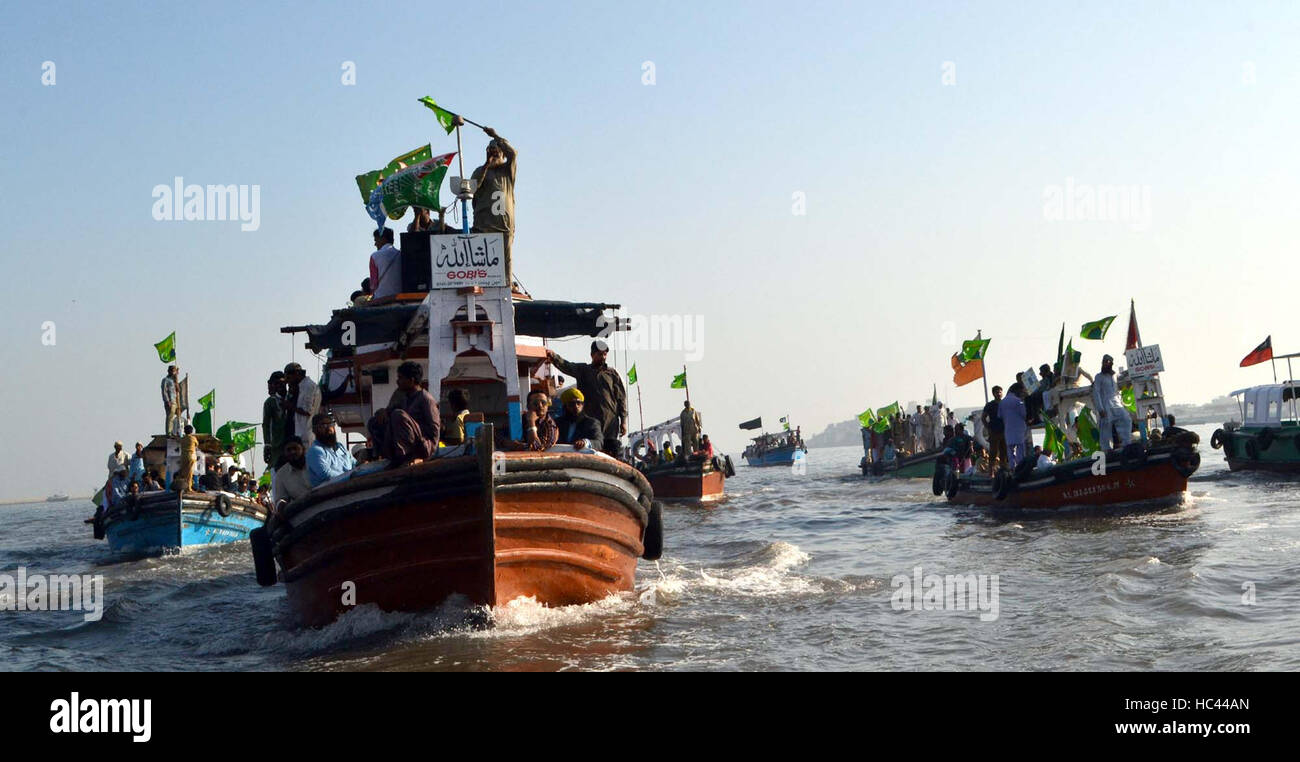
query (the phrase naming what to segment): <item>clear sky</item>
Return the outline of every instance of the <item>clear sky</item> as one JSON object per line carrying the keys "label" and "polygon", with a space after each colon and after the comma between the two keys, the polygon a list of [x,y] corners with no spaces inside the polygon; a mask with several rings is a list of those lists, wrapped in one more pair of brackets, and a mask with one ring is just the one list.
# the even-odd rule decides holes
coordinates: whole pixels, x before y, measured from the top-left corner
{"label": "clear sky", "polygon": [[[9,284],[0,311],[1,498],[87,492],[102,482],[113,439],[140,440],[162,429],[156,341],[177,330],[179,360],[197,395],[216,387],[219,419],[258,420],[268,372],[308,353],[278,332],[279,326],[324,321],[366,274],[370,227],[352,177],[430,140],[437,152],[456,149],[416,99],[424,95],[499,131],[519,149],[517,275],[539,297],[618,302],[637,315],[700,315],[704,341],[689,371],[693,397],[716,441],[736,453],[744,442],[739,420],[788,414],[809,434],[870,407],[927,396],[933,382],[954,406],[981,402],[979,384],[953,389],[948,359],[957,342],[983,328],[994,382],[1053,358],[1060,327],[1119,313],[1106,342],[1074,342],[1094,370],[1103,351],[1121,353],[1129,298],[1135,298],[1144,341],[1163,347],[1166,391],[1174,402],[1196,402],[1271,378],[1267,365],[1238,370],[1237,361],[1271,332],[1278,353],[1300,350],[1290,289],[1298,165],[1294,134],[1300,119],[1300,7],[1292,3],[774,3],[218,3],[200,11],[181,4],[6,4],[0,35],[0,244]],[[154,221],[152,189],[179,176],[192,183],[260,185],[260,229],[243,233],[238,222]],[[635,353],[648,423],[678,412],[681,395],[667,387],[687,354],[682,346]],[[1068,186],[1078,193],[1133,187],[1148,201],[1111,221],[1084,207],[1050,212],[1047,200]],[[466,160],[478,165],[486,139],[466,130]],[[586,342],[567,342],[560,352],[582,357]],[[355,62],[356,85],[342,84],[346,61]],[[44,322],[55,323],[55,345],[42,344]],[[42,84],[44,61],[54,62],[54,85]]]}

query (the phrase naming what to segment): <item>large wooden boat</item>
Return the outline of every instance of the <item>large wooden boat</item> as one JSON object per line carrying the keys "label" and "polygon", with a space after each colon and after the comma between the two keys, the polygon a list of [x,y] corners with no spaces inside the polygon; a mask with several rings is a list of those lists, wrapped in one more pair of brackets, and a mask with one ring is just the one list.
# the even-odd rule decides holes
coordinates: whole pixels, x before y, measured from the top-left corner
{"label": "large wooden boat", "polygon": [[167,490],[141,493],[134,497],[130,496],[93,521],[95,539],[106,539],[110,549],[116,552],[142,553],[194,546],[226,543],[246,539],[252,530],[262,526],[267,518],[267,511],[259,504],[225,492],[196,493],[191,491],[184,494]]}
{"label": "large wooden boat", "polygon": [[323,625],[356,605],[373,604],[386,611],[416,611],[430,608],[455,595],[475,605],[498,606],[522,596],[553,606],[586,603],[632,588],[638,558],[645,554],[647,525],[660,519],[648,483],[633,467],[603,455],[566,452],[492,452],[492,426],[481,429],[474,454],[439,458],[413,466],[371,473],[319,488],[276,514],[268,526],[268,539],[293,611],[304,625]]}
{"label": "large wooden boat", "polygon": [[1284,382],[1240,389],[1230,393],[1237,399],[1240,409],[1241,421],[1230,421],[1212,434],[1211,447],[1222,450],[1230,471],[1260,471],[1287,474],[1300,473],[1300,417],[1297,413],[1297,398],[1300,394],[1300,382],[1289,380]]}
{"label": "large wooden boat", "polygon": [[[585,603],[632,589],[638,557],[657,558],[662,546],[662,525],[648,480],[632,466],[598,452],[558,445],[548,451],[497,451],[493,432],[504,431],[512,441],[522,440],[521,403],[532,390],[557,396],[561,387],[547,360],[546,339],[596,335],[618,324],[603,314],[617,305],[531,301],[506,287],[501,236],[407,234],[402,236],[402,256],[432,251],[432,291],[400,294],[390,302],[337,311],[328,325],[285,328],[286,332],[306,331],[310,350],[331,352],[321,390],[344,435],[365,436],[365,422],[391,398],[400,363],[413,360],[424,367],[429,390],[444,406],[451,389],[466,389],[477,421],[467,425],[469,443],[439,449],[435,456],[419,464],[387,469],[383,461],[326,484],[276,511],[265,531],[254,533],[251,543],[260,584],[284,583],[293,610],[304,625],[321,625],[357,605],[373,604],[386,611],[419,611],[457,595],[474,604],[495,606],[526,595],[549,607]],[[445,253],[454,249],[474,260],[469,269]]]}

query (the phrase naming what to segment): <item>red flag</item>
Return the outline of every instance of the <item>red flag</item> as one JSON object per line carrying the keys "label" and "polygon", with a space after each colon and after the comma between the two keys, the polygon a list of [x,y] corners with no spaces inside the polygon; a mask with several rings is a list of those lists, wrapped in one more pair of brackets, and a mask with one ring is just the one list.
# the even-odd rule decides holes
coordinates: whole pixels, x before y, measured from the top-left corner
{"label": "red flag", "polygon": [[1271,360],[1273,356],[1270,334],[1269,337],[1244,358],[1241,361],[1239,367],[1245,367]]}
{"label": "red flag", "polygon": [[1141,343],[1138,328],[1136,321],[1135,308],[1133,300],[1131,299],[1130,317],[1127,335],[1126,347],[1126,351],[1139,347]]}

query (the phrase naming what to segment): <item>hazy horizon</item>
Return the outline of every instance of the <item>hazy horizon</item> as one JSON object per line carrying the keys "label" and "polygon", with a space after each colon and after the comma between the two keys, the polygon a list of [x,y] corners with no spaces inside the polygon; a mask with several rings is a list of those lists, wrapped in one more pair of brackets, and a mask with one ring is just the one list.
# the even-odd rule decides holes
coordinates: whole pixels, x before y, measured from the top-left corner
{"label": "hazy horizon", "polygon": [[[142,441],[162,428],[156,342],[177,331],[179,365],[191,378],[191,401],[215,387],[217,420],[259,421],[267,374],[294,358],[314,372],[310,354],[280,326],[324,322],[366,275],[371,227],[352,178],[428,142],[436,154],[457,149],[417,99],[424,95],[499,132],[519,149],[517,276],[539,298],[616,301],[630,314],[682,319],[700,344],[610,354],[620,372],[637,364],[647,425],[678,413],[683,395],[668,386],[684,362],[704,427],[721,449],[738,455],[748,436],[736,424],[759,415],[773,431],[784,414],[808,436],[870,408],[938,395],[958,408],[982,402],[981,384],[953,388],[949,356],[979,329],[989,339],[989,382],[1007,385],[1017,371],[1053,360],[1062,322],[1091,373],[1105,351],[1121,359],[1131,297],[1145,344],[1161,345],[1169,402],[1188,405],[1273,379],[1268,364],[1240,370],[1237,362],[1270,334],[1277,354],[1300,350],[1272,281],[1282,282],[1298,162],[1291,128],[1300,116],[1300,65],[1291,54],[1300,8],[1287,4],[1229,7],[1208,3],[1073,6],[812,4],[796,13],[774,3],[614,7],[598,3],[537,7],[490,4],[434,10],[327,3],[299,9],[233,2],[211,10],[161,6],[87,8],[56,3],[11,7],[1,52],[5,189],[0,246],[15,277],[0,323],[5,351],[0,413],[7,425],[0,499],[82,493],[102,483],[113,440]],[[233,221],[155,221],[152,189],[182,176],[184,183],[258,186],[257,230]],[[466,172],[481,163],[486,137],[473,126],[463,131]],[[1117,315],[1104,343],[1078,339],[1082,322]],[[555,346],[568,359],[584,359],[587,339]],[[438,34],[409,30],[427,14]],[[635,388],[630,389],[631,427],[639,425]]]}

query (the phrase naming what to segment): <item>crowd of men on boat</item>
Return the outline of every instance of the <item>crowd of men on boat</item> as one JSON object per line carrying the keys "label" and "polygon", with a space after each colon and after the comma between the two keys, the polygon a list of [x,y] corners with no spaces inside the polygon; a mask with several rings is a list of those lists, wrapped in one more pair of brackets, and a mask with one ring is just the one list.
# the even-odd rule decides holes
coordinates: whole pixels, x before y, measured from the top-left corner
{"label": "crowd of men on boat", "polygon": [[[1080,374],[1091,382],[1090,406],[1096,413],[1099,444],[1103,449],[1121,448],[1130,443],[1136,434],[1143,443],[1153,436],[1169,435],[1175,428],[1175,416],[1158,417],[1153,410],[1135,420],[1125,405],[1116,377],[1113,356],[1106,354],[1095,377],[1076,367],[1073,374],[1062,375],[1060,365],[1041,364],[1037,378],[1027,381],[1023,372],[1005,389],[997,384],[991,388],[992,398],[980,411],[969,414],[965,422],[958,422],[952,409],[943,417],[942,404],[936,401],[930,406],[918,406],[915,415],[891,415],[887,431],[878,432],[864,428],[869,463],[880,465],[881,470],[893,467],[901,459],[938,451],[951,458],[961,473],[971,474],[977,470],[992,474],[1002,467],[1014,472],[1021,468],[1049,469],[1058,463],[1051,453],[1032,441],[1032,427],[1049,420],[1062,431],[1065,461],[1083,456],[1083,445],[1078,433],[1078,418],[1072,411],[1057,421],[1057,411],[1052,405],[1052,392],[1077,386]],[[972,435],[980,431],[984,445]]]}
{"label": "crowd of men on boat", "polygon": [[[169,490],[164,474],[147,467],[144,444],[136,441],[133,454],[124,449],[123,441],[116,441],[107,461],[108,474],[95,516],[101,516],[109,510],[135,501],[143,494]],[[270,487],[266,484],[260,485],[253,474],[235,464],[228,453],[219,457],[207,456],[204,460],[205,467],[202,473],[195,473],[192,467],[188,472],[188,487],[185,491],[200,492],[227,492],[270,507]],[[183,491],[179,488],[186,483],[186,472],[179,470],[172,478],[171,491]],[[185,451],[185,438],[193,436],[193,426],[185,425],[181,451]]]}
{"label": "crowd of men on boat", "polygon": [[806,449],[806,445],[801,434],[801,427],[797,426],[793,431],[767,434],[754,439],[753,443],[746,447],[742,454],[747,457],[756,457],[768,452],[787,448]]}

